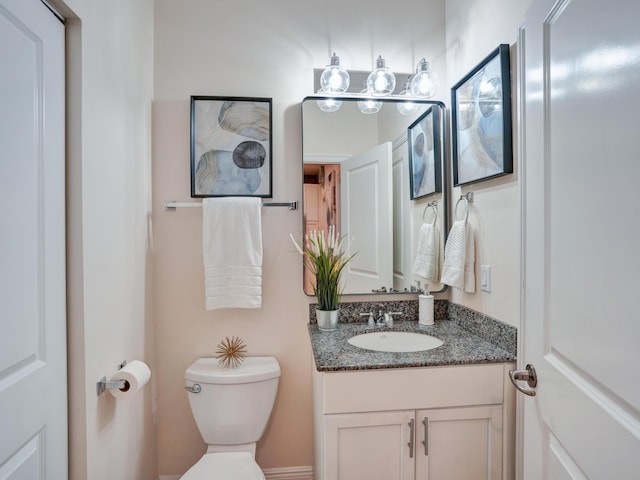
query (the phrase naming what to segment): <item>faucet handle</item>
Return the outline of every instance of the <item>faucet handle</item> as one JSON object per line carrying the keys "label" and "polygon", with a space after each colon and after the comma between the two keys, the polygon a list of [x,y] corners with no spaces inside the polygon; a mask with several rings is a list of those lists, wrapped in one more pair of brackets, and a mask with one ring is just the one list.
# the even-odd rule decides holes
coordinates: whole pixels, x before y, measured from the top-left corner
{"label": "faucet handle", "polygon": [[361,313],[358,315],[363,316],[368,316],[368,326],[370,327],[375,326],[375,322],[374,320],[373,313],[372,312],[369,312],[365,313]]}
{"label": "faucet handle", "polygon": [[386,325],[390,327],[394,325],[393,315],[400,315],[403,313],[401,312],[390,312],[384,314],[385,322]]}

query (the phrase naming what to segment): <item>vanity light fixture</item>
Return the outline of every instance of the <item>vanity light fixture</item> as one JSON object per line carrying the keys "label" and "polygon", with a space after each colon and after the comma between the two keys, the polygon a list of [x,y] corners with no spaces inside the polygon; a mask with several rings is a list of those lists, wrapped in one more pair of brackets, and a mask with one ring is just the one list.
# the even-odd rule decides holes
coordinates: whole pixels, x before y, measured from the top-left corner
{"label": "vanity light fixture", "polygon": [[390,95],[395,90],[396,82],[395,76],[386,65],[385,61],[380,54],[376,61],[376,67],[369,75],[366,82],[368,93],[374,96],[383,96]]}
{"label": "vanity light fixture", "polygon": [[[410,115],[416,112],[419,106],[413,102],[409,100],[405,101],[402,101],[396,104],[397,109],[401,115]],[[400,96],[404,96],[409,98],[413,98],[413,95],[411,94],[410,87],[411,76],[409,76],[404,84],[402,89],[398,95]]]}
{"label": "vanity light fixture", "polygon": [[[362,71],[348,71],[340,66],[340,58],[334,52],[330,59],[330,64],[323,69],[314,69],[314,83],[317,93],[320,98],[316,99],[318,108],[324,112],[335,112],[341,108],[343,98],[350,95],[359,99],[357,105],[362,113],[370,114],[378,112],[382,106],[382,102],[377,99],[381,97],[387,97],[399,100],[396,104],[398,111],[404,115],[409,115],[418,110],[419,106],[414,101],[418,99],[430,99],[435,96],[439,83],[438,76],[429,67],[429,65],[423,57],[418,63],[415,74],[400,74],[404,77],[408,77],[400,92],[396,92],[396,76],[386,65],[384,58],[380,54],[376,60],[376,67],[372,72]],[[358,84],[364,83],[364,90],[358,90]]]}
{"label": "vanity light fixture", "polygon": [[347,91],[350,81],[349,73],[341,66],[339,58],[334,52],[330,59],[330,64],[325,69],[321,75],[320,80],[320,86],[323,93],[331,94],[338,93],[343,93]]}
{"label": "vanity light fixture", "polygon": [[438,77],[429,67],[429,63],[422,57],[416,68],[416,73],[411,80],[410,89],[412,94],[417,97],[430,99],[434,97],[438,89],[439,81]]}
{"label": "vanity light fixture", "polygon": [[357,101],[357,105],[361,113],[366,114],[373,114],[378,112],[382,106],[382,101],[377,101],[373,99],[364,99]]}
{"label": "vanity light fixture", "polygon": [[[377,100],[370,98],[364,98],[357,101],[357,106],[361,113],[366,114],[372,114],[376,113],[381,109],[382,105],[382,101]],[[365,81],[365,87],[360,93],[364,96],[370,95]]]}
{"label": "vanity light fixture", "polygon": [[[335,98],[328,98],[321,100],[317,100],[317,104],[320,109],[324,112],[330,113],[338,110],[342,106],[342,101]],[[326,94],[322,89],[318,91],[318,94]]]}

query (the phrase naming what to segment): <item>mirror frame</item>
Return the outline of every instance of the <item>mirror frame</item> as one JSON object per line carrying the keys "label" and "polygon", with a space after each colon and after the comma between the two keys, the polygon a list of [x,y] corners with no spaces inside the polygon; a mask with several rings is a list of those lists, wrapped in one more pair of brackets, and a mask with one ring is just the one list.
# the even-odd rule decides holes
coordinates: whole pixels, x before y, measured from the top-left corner
{"label": "mirror frame", "polygon": [[[447,239],[451,223],[450,214],[451,196],[449,158],[449,136],[446,105],[442,101],[402,97],[397,95],[393,95],[385,97],[377,97],[361,95],[347,94],[336,96],[318,94],[304,97],[300,105],[301,115],[301,129],[302,173],[302,184],[301,209],[303,213],[302,218],[302,231],[304,236],[305,231],[304,208],[304,134],[305,130],[304,121],[304,102],[330,99],[354,101],[365,99],[397,104],[401,101],[409,101],[423,105],[438,106],[441,110],[442,117],[439,122],[441,127],[441,193],[441,199],[438,208],[442,208],[442,230],[441,234],[443,243],[441,247],[442,255],[444,251],[444,243]],[[352,297],[356,296],[387,295],[418,295],[418,291],[392,291],[383,292],[367,292],[343,293],[342,296]],[[303,264],[302,281],[302,290],[309,298],[315,295],[305,291],[305,267]],[[441,293],[446,291],[449,286],[441,283],[441,288],[437,290],[431,290],[431,293]],[[425,211],[429,206],[429,202],[420,198],[411,200],[412,202],[425,201]],[[443,256],[440,267],[442,266]]]}

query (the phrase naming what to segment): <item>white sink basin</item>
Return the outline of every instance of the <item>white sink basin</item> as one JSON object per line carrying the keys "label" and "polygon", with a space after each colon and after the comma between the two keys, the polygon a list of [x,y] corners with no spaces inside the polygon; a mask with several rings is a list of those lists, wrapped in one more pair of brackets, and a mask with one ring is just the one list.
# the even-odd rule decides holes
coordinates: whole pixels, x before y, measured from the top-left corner
{"label": "white sink basin", "polygon": [[412,332],[381,331],[356,335],[347,340],[350,344],[363,349],[385,352],[413,352],[424,351],[436,348],[444,344],[440,339],[424,334]]}

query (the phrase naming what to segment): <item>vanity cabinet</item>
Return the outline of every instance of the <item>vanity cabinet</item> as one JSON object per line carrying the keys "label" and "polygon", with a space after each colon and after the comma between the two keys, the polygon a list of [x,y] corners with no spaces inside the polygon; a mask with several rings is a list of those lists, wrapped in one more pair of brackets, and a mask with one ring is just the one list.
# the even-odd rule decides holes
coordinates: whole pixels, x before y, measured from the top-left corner
{"label": "vanity cabinet", "polygon": [[371,370],[348,372],[314,372],[315,480],[504,480],[513,478],[514,408],[513,389],[505,389],[507,371],[514,364],[494,364],[488,365]]}

